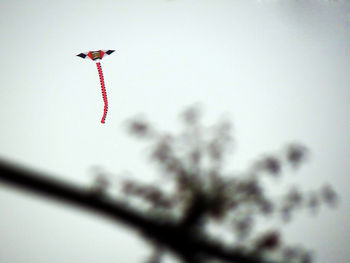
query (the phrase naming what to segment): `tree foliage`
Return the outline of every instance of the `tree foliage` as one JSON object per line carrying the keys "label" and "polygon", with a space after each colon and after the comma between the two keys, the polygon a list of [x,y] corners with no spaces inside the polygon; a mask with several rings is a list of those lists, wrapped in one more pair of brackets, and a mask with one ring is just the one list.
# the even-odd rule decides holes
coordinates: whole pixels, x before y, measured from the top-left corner
{"label": "tree foliage", "polygon": [[[170,220],[183,227],[199,239],[208,240],[213,240],[228,249],[237,249],[245,253],[255,255],[264,260],[271,260],[275,262],[293,262],[308,263],[312,261],[311,252],[299,247],[289,245],[284,243],[279,229],[262,229],[260,222],[265,219],[289,222],[294,214],[302,209],[307,209],[316,212],[321,204],[335,206],[337,202],[337,197],[335,192],[328,183],[319,189],[308,192],[302,192],[297,186],[293,186],[279,197],[271,197],[263,182],[266,177],[274,178],[276,183],[280,182],[285,165],[296,169],[304,162],[308,154],[307,148],[301,144],[293,143],[286,146],[282,153],[270,154],[256,160],[247,171],[240,173],[226,172],[225,163],[229,162],[228,157],[233,148],[234,141],[230,122],[222,121],[208,127],[204,126],[201,121],[201,112],[198,107],[191,107],[182,114],[183,131],[178,134],[158,131],[148,122],[143,119],[137,118],[130,121],[128,127],[130,133],[150,143],[149,158],[155,163],[166,180],[165,185],[170,186],[165,189],[164,185],[146,184],[126,179],[123,183],[123,192],[129,201],[137,199],[143,201],[145,211],[157,220],[164,221]],[[182,260],[190,262],[220,262],[209,254],[195,254],[194,250],[190,261],[182,256]],[[149,262],[160,262],[165,247],[158,243],[154,242],[155,252]],[[212,229],[225,229],[228,241],[214,235]]]}

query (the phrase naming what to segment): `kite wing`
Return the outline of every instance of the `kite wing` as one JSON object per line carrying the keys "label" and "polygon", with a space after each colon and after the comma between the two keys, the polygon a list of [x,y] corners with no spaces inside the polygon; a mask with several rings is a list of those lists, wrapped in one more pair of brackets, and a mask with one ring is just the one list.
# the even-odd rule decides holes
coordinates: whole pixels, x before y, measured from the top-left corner
{"label": "kite wing", "polygon": [[89,58],[94,61],[97,60],[101,60],[106,54],[108,55],[112,54],[115,50],[99,50],[95,51],[90,51],[83,53],[78,54],[77,56],[78,56],[85,59],[88,58]]}

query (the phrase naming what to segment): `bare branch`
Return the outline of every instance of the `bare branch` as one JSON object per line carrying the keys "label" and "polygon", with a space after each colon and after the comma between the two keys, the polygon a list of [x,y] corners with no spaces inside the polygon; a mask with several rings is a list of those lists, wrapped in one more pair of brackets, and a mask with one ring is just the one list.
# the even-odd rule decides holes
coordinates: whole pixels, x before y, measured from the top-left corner
{"label": "bare branch", "polygon": [[71,205],[77,206],[106,217],[123,224],[141,233],[145,238],[160,244],[165,248],[171,251],[186,262],[191,258],[203,256],[228,262],[241,263],[270,263],[263,260],[256,255],[245,253],[236,249],[228,248],[215,241],[202,238],[189,230],[181,224],[172,221],[156,220],[127,207],[116,200],[113,200],[105,196],[96,195],[92,192],[85,189],[40,173],[15,166],[0,159],[0,181],[15,187],[38,194],[46,198],[50,198]]}

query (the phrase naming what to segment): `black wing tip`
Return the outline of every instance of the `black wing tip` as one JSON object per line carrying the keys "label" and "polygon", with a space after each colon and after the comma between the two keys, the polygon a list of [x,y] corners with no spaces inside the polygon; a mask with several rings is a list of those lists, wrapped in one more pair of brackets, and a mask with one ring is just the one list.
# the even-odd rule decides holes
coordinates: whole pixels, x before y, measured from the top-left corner
{"label": "black wing tip", "polygon": [[114,50],[110,50],[106,51],[106,54],[110,55],[111,54],[116,51]]}
{"label": "black wing tip", "polygon": [[82,58],[86,58],[84,57],[88,56],[83,53],[79,53],[81,54],[76,55]]}

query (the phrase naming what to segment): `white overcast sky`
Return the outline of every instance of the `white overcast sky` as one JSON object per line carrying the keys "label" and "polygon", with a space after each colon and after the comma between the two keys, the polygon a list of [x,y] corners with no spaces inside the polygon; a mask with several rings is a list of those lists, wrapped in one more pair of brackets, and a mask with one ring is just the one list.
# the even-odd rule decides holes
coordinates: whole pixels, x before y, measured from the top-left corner
{"label": "white overcast sky", "polygon": [[[349,258],[349,214],[350,98],[350,5],[347,1],[295,0],[160,0],[38,1],[0,0],[1,59],[0,68],[0,157],[85,185],[91,179],[90,168],[97,165],[115,174],[128,170],[139,180],[150,177],[153,171],[147,163],[143,146],[125,133],[125,120],[141,113],[163,129],[177,129],[178,115],[185,107],[198,102],[203,105],[208,122],[214,121],[224,114],[234,122],[237,153],[233,157],[234,169],[244,169],[255,158],[266,152],[278,152],[289,142],[297,141],[305,144],[311,151],[309,162],[294,175],[287,174],[304,189],[316,189],[328,181],[336,188],[341,197],[341,206],[335,211],[323,209],[318,217],[309,217],[307,213],[302,213],[283,231],[291,243],[302,244],[316,252],[318,263],[346,263]],[[0,263],[86,262],[140,262],[149,251],[146,245],[132,233],[101,218],[0,186]],[[103,107],[97,69],[93,62],[76,57],[78,53],[97,49],[116,49],[115,53],[105,58],[102,63],[109,101],[109,110],[105,126],[100,123]]]}

